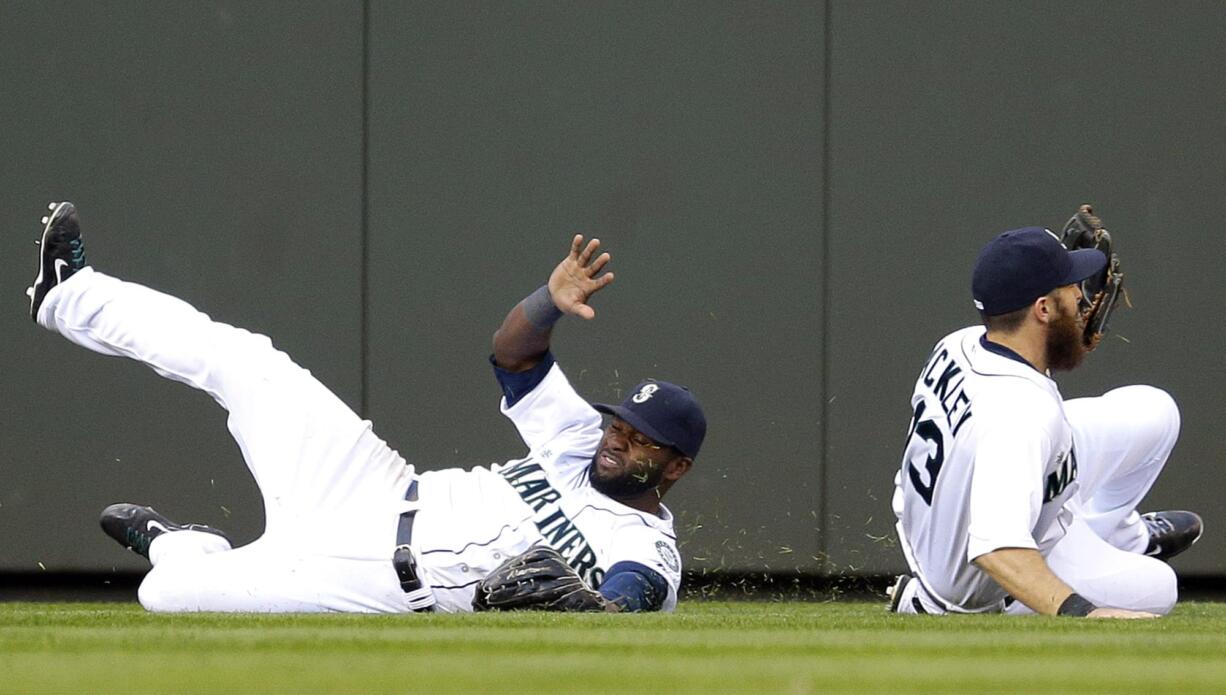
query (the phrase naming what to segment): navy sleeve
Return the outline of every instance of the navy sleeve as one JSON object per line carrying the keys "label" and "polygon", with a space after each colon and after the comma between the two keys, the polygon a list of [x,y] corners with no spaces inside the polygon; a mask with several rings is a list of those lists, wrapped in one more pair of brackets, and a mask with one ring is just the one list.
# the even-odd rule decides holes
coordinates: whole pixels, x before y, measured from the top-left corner
{"label": "navy sleeve", "polygon": [[521,399],[539,385],[556,361],[551,352],[546,352],[539,363],[533,367],[523,372],[511,372],[498,367],[492,354],[489,359],[494,368],[495,375],[502,389],[508,407],[512,407]]}
{"label": "navy sleeve", "polygon": [[616,563],[610,567],[599,588],[599,592],[607,599],[619,605],[624,612],[636,612],[657,611],[662,608],[668,593],[668,584],[664,576],[648,567],[634,562],[624,561]]}

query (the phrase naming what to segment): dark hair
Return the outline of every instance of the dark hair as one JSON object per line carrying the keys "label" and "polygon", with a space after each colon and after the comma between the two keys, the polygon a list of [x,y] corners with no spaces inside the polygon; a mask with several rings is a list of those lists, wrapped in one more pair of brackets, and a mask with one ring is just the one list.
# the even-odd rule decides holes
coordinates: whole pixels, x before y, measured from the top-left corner
{"label": "dark hair", "polygon": [[982,322],[989,331],[1008,333],[1012,333],[1018,330],[1023,324],[1028,313],[1031,308],[1031,304],[1024,307],[1010,312],[993,316],[988,316],[980,311]]}

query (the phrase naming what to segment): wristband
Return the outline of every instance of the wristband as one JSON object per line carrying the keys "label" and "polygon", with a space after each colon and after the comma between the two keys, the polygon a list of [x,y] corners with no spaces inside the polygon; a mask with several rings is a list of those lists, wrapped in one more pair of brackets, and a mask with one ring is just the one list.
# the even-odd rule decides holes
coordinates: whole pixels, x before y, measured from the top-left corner
{"label": "wristband", "polygon": [[539,288],[522,301],[523,310],[526,318],[536,328],[543,331],[550,329],[555,322],[562,317],[563,313],[553,302],[549,287],[546,285]]}
{"label": "wristband", "polygon": [[1075,592],[1069,595],[1062,603],[1058,609],[1057,615],[1062,616],[1085,617],[1098,607],[1080,595]]}

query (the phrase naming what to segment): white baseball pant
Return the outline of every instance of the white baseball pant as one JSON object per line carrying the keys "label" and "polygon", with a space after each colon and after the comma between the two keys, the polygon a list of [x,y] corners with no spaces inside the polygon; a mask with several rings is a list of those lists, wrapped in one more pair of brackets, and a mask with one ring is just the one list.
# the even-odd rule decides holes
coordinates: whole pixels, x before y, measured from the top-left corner
{"label": "white baseball pant", "polygon": [[[1073,450],[1077,458],[1079,491],[1072,505],[1074,521],[1067,533],[1045,557],[1050,567],[1065,583],[1096,605],[1167,614],[1177,601],[1176,573],[1164,562],[1143,555],[1150,536],[1136,509],[1160,474],[1176,442],[1181,425],[1177,405],[1167,393],[1154,387],[1137,385],[1114,389],[1099,397],[1066,400],[1065,411],[1073,430]],[[1007,610],[1012,614],[1032,612],[1018,601]]]}

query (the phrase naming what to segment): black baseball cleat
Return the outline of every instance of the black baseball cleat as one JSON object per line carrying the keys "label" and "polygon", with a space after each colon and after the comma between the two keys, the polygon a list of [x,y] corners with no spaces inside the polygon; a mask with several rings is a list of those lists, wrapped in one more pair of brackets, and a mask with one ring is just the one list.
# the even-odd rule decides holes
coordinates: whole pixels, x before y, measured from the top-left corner
{"label": "black baseball cleat", "polygon": [[31,300],[30,311],[31,318],[36,321],[38,310],[48,292],[86,266],[85,251],[76,210],[72,202],[49,203],[50,215],[41,219],[45,226],[40,243],[40,255],[39,273],[32,287],[28,288],[27,293]]}
{"label": "black baseball cleat", "polygon": [[1149,542],[1144,554],[1162,560],[1166,560],[1177,555],[1192,546],[1200,537],[1203,531],[1203,520],[1198,514],[1188,511],[1159,511],[1140,515],[1150,534]]}
{"label": "black baseball cleat", "polygon": [[101,514],[100,524],[105,533],[130,550],[148,559],[149,547],[153,540],[165,533],[181,531],[198,531],[218,535],[229,543],[230,539],[223,532],[203,524],[176,524],[150,507],[125,503],[109,505]]}
{"label": "black baseball cleat", "polygon": [[887,596],[889,600],[889,611],[895,613],[899,612],[900,605],[907,587],[914,580],[912,576],[908,574],[898,575],[895,581],[886,591]]}

